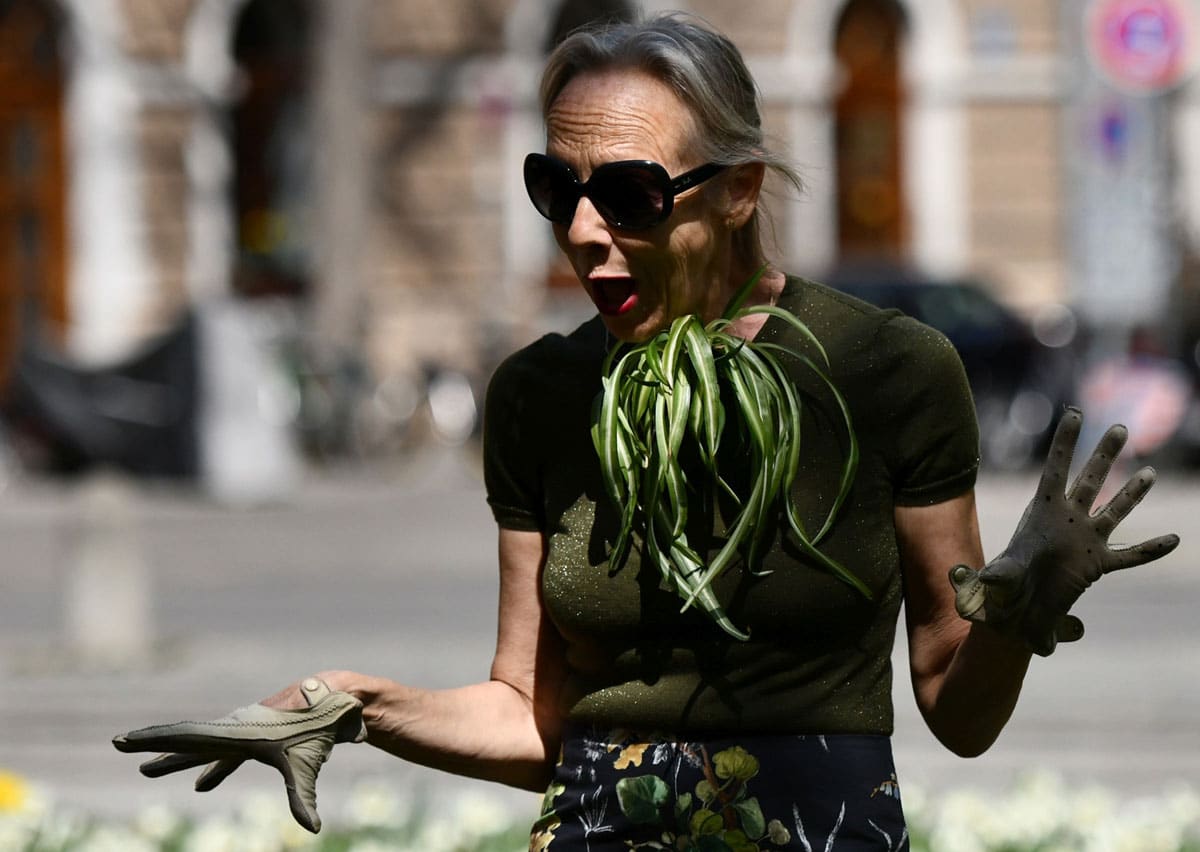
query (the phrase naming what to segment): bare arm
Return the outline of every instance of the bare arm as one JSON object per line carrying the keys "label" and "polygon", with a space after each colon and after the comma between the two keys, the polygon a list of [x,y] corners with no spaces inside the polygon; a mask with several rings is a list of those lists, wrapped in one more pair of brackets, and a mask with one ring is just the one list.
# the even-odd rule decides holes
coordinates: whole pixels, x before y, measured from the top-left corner
{"label": "bare arm", "polygon": [[954,607],[954,591],[947,578],[948,568],[961,563],[978,569],[984,563],[973,491],[960,497],[928,507],[896,507],[895,523],[905,585],[905,605],[911,673],[917,705],[933,734],[952,751],[962,756],[981,755],[995,740],[1014,710],[1031,654],[1019,644],[982,625],[973,625],[959,617]]}
{"label": "bare arm", "polygon": [[[561,722],[557,702],[565,668],[559,636],[543,615],[538,587],[546,543],[542,533],[501,530],[499,536],[500,583],[498,645],[488,681],[450,690],[419,690],[390,680],[347,671],[331,671],[318,674],[333,689],[349,692],[363,701],[369,743],[403,759],[442,770],[537,791],[544,789],[558,751]],[[295,707],[298,689],[293,685],[264,703]]]}

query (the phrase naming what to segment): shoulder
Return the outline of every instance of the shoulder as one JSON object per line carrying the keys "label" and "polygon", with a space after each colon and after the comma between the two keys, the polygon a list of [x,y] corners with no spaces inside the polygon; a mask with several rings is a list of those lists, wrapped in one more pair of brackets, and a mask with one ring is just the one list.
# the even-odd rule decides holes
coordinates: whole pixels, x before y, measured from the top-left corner
{"label": "shoulder", "polygon": [[599,371],[605,352],[606,342],[605,331],[600,320],[595,318],[584,323],[568,334],[551,333],[543,336],[514,352],[504,359],[495,370],[490,384],[492,391],[530,387],[560,386],[565,382],[572,386],[589,377],[594,377],[598,386]]}
{"label": "shoulder", "polygon": [[780,305],[801,319],[826,348],[832,362],[835,370],[868,371],[878,369],[889,370],[908,363],[958,361],[958,355],[952,344],[942,333],[896,309],[884,309],[823,284],[803,278],[789,277]]}

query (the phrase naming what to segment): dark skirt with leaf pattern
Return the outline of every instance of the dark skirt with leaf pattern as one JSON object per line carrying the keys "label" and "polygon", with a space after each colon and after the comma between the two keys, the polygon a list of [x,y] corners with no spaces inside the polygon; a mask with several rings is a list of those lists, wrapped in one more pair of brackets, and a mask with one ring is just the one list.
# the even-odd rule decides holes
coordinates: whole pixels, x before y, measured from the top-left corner
{"label": "dark skirt with leaf pattern", "polygon": [[573,727],[565,732],[561,758],[531,836],[530,852],[607,852],[611,850],[672,850],[676,852],[767,852],[774,850],[845,852],[908,850],[908,842],[889,738],[881,736],[747,736],[691,742],[616,731],[599,731]]}

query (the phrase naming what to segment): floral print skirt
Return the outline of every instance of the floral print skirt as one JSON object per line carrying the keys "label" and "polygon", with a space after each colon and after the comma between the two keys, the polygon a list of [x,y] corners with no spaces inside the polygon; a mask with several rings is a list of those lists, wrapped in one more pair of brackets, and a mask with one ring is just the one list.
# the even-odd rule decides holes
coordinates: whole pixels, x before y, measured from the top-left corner
{"label": "floral print skirt", "polygon": [[635,850],[670,850],[674,852],[770,852],[774,850],[803,850],[807,852],[898,852],[909,848],[889,737],[860,735],[798,736],[742,736],[701,741],[683,741],[568,725],[559,762],[531,835],[530,852],[609,852]]}

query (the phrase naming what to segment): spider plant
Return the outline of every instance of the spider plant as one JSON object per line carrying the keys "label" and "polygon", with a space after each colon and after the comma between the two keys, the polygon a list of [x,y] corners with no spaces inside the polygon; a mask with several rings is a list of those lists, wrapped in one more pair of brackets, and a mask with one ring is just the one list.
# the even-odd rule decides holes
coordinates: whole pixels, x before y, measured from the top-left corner
{"label": "spider plant", "polygon": [[[856,576],[818,549],[850,491],[858,460],[858,448],[846,402],[830,378],[828,356],[817,338],[798,317],[776,306],[741,306],[767,268],[765,264],[738,290],[721,317],[705,325],[695,315],[684,315],[646,342],[612,347],[604,361],[602,383],[593,414],[592,435],[608,494],[620,511],[620,526],[608,557],[615,570],[624,565],[635,537],[641,541],[642,552],[684,602],[681,612],[697,604],[731,635],[744,641],[750,635],[732,623],[713,591],[712,582],[740,559],[749,572],[760,576],[775,518],[782,514],[802,552],[870,599],[870,591]],[[848,437],[848,452],[843,464],[839,489],[820,528],[810,535],[790,494],[800,461],[802,400],[784,365],[788,361],[799,363],[816,375],[837,401]],[[708,561],[687,541],[688,509],[712,489],[689,483],[679,459],[686,441],[693,443],[710,485],[732,498],[736,510],[717,553]],[[730,324],[755,312],[777,317],[791,325],[818,355],[817,360],[804,352],[775,343],[746,340],[729,333]],[[718,471],[718,450],[731,413],[747,437],[751,476],[747,493],[738,494]],[[729,387],[737,408],[727,413],[721,388]]]}

